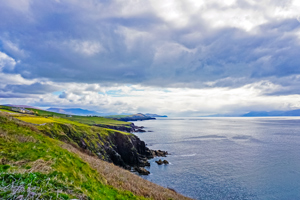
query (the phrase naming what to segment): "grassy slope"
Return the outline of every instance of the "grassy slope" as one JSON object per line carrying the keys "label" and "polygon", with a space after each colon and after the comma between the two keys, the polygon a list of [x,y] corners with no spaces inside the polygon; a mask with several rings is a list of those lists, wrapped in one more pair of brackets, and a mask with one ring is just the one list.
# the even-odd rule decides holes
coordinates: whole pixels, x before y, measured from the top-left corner
{"label": "grassy slope", "polygon": [[37,113],[38,115],[43,116],[54,116],[67,119],[71,121],[73,121],[90,125],[99,124],[117,126],[130,126],[130,123],[128,122],[124,122],[106,118],[102,117],[96,117],[80,116],[74,115],[71,117],[67,117],[65,116],[67,115],[63,114],[52,112],[41,110],[36,109],[28,108],[28,110],[31,110]]}
{"label": "grassy slope", "polygon": [[[0,198],[8,199],[8,197],[13,199],[12,194],[18,188],[19,192],[13,196],[22,195],[27,198],[30,194],[27,187],[30,186],[32,191],[46,199],[52,198],[65,199],[73,198],[84,199],[88,197],[92,199],[144,199],[144,197],[155,199],[189,199],[168,189],[159,186],[112,164],[101,160],[94,156],[88,155],[71,145],[47,137],[39,132],[47,130],[48,133],[52,133],[53,138],[65,137],[60,125],[75,127],[78,133],[82,132],[92,135],[98,132],[103,138],[116,130],[111,130],[97,127],[93,127],[66,119],[54,117],[55,118],[44,118],[47,120],[51,119],[56,123],[51,123],[44,126],[35,126],[8,118],[0,114]],[[34,116],[29,117],[34,118]]]}
{"label": "grassy slope", "polygon": [[[70,121],[77,122],[90,125],[101,124],[101,125],[118,126],[126,126],[130,128],[130,124],[132,123],[127,122],[119,121],[103,117],[98,117],[78,116],[74,115],[71,117],[67,117],[67,115],[53,112],[42,110],[30,108],[25,108],[28,110],[30,110],[37,114],[38,116],[45,117],[57,117],[65,119]],[[0,106],[0,111],[12,113],[18,113],[16,112],[11,111],[11,107],[5,106]],[[43,124],[36,120],[35,122],[31,121],[28,121],[28,122],[36,124]],[[24,120],[25,121],[26,121],[25,117]],[[42,123],[46,123],[48,122],[44,122]]]}
{"label": "grassy slope", "polygon": [[130,123],[128,122],[124,122],[115,120],[102,117],[92,117],[78,116],[74,116],[69,119],[69,120],[76,121],[82,123],[83,123],[91,125],[96,124],[113,125],[125,125],[130,126]]}
{"label": "grassy slope", "polygon": [[11,107],[5,106],[1,106],[0,104],[0,111],[2,112],[13,113],[17,114],[18,113],[13,111],[12,112]]}
{"label": "grassy slope", "polygon": [[54,119],[41,117],[29,116],[16,116],[16,118],[19,118],[17,119],[30,123],[37,124],[52,123],[56,121],[52,120]]}
{"label": "grassy slope", "polygon": [[47,137],[40,133],[36,127],[20,122],[16,122],[12,119],[7,118],[1,114],[0,119],[0,178],[1,182],[0,191],[0,197],[3,199],[14,199],[21,195],[28,196],[32,195],[36,198],[39,196],[48,199],[52,196],[52,199],[67,199],[74,198],[87,199],[87,197],[94,199],[144,199],[144,197],[139,197],[134,195],[130,192],[115,188],[107,184],[107,180],[88,164],[82,160],[79,156],[61,147],[64,143]]}

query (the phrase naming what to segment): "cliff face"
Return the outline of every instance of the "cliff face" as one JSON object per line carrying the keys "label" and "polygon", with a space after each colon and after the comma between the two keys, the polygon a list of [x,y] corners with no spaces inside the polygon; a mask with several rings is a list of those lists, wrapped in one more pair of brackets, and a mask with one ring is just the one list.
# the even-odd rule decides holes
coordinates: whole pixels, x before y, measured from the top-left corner
{"label": "cliff face", "polygon": [[142,141],[135,135],[114,130],[96,127],[82,127],[71,125],[54,123],[44,126],[40,126],[40,130],[45,134],[53,138],[56,138],[65,142],[67,142],[80,147],[90,153],[96,155],[101,159],[107,161],[112,162],[117,165],[130,170],[131,167],[142,167],[150,165],[147,160],[156,156],[162,156],[163,154],[159,155],[156,151],[151,150],[146,147],[145,142]]}
{"label": "cliff face", "polygon": [[[143,167],[149,164],[146,158],[150,158],[151,152],[145,145],[146,144],[137,137],[138,136],[132,135],[125,135],[121,133],[116,132],[116,133],[111,135],[108,140],[112,147],[108,149],[108,152],[113,152],[108,156],[115,159],[111,160],[116,164],[122,166],[126,167],[124,168],[129,168],[129,166],[138,166]],[[118,156],[113,156],[115,155],[120,155]]]}
{"label": "cliff face", "polygon": [[112,129],[116,130],[130,133],[137,132],[146,132],[144,129],[143,131],[144,127],[142,126],[135,126],[134,122],[129,125],[110,125],[98,124],[94,124],[94,126],[96,126],[104,128]]}

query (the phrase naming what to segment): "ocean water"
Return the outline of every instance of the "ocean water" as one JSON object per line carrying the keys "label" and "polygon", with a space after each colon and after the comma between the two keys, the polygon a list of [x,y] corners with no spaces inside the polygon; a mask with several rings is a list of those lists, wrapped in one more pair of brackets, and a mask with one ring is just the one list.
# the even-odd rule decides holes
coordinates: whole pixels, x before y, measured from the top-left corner
{"label": "ocean water", "polygon": [[150,160],[151,166],[147,169],[152,173],[148,176],[141,176],[144,178],[160,185],[174,189],[178,192],[187,196],[197,199],[270,199],[286,200],[300,199],[300,118],[285,117],[275,118],[159,118],[156,120],[134,122],[137,126],[144,126],[145,130],[149,130],[154,132],[135,133],[140,139],[144,140],[150,149],[159,149],[168,151],[170,154],[165,158],[171,164],[158,166],[155,162],[158,158]]}

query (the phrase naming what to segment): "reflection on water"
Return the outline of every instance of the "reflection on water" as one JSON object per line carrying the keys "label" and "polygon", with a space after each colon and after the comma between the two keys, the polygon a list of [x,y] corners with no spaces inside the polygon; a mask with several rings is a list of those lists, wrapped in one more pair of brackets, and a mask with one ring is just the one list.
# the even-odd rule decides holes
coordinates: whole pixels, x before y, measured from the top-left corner
{"label": "reflection on water", "polygon": [[300,118],[170,118],[157,119],[157,120],[134,122],[137,126],[145,126],[147,130],[151,130],[155,132],[136,133],[138,136],[148,144],[149,148],[156,149],[167,150],[170,154],[166,159],[172,164],[165,166],[158,166],[155,162],[156,158],[150,161],[151,166],[148,170],[151,172],[151,176],[143,176],[144,178],[163,186],[172,188],[181,193],[197,199],[300,199]]}

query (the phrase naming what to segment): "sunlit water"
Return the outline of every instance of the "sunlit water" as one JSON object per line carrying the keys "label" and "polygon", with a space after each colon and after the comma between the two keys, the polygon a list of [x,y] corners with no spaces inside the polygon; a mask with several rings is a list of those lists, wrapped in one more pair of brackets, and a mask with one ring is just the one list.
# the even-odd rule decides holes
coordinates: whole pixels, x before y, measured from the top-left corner
{"label": "sunlit water", "polygon": [[145,126],[145,129],[154,132],[136,133],[136,135],[146,142],[149,148],[165,150],[171,154],[166,158],[171,164],[159,166],[154,162],[160,158],[150,159],[151,167],[147,169],[152,173],[148,176],[142,177],[160,185],[174,189],[178,192],[187,196],[197,199],[271,199],[286,200],[300,199],[300,118],[160,118],[156,120],[133,122],[139,126]]}

